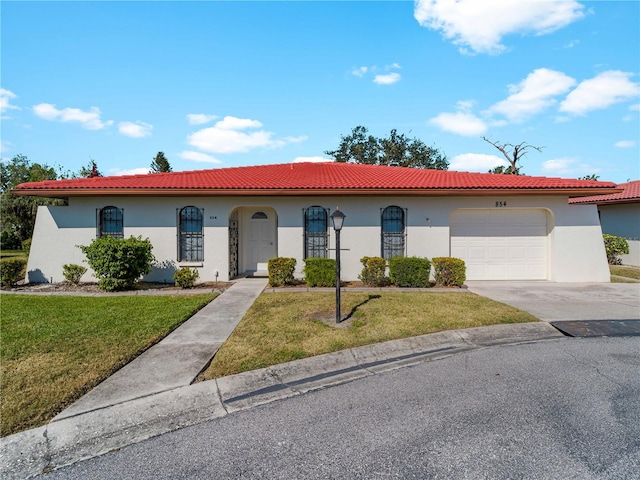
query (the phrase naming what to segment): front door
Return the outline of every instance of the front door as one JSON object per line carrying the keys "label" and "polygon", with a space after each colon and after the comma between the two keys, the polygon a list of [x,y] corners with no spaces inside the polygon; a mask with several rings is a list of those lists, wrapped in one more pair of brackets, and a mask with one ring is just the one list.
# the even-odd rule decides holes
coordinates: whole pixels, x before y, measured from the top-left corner
{"label": "front door", "polygon": [[269,259],[276,257],[276,216],[274,210],[265,208],[252,211],[248,221],[247,256],[248,264],[245,265],[247,271],[252,271],[265,270]]}

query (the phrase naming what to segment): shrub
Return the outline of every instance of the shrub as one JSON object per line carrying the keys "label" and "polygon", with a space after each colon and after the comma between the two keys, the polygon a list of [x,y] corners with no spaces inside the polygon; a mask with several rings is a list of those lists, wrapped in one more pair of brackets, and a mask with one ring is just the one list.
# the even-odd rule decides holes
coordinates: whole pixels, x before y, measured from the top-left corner
{"label": "shrub", "polygon": [[25,252],[26,256],[29,256],[32,240],[31,238],[22,241],[22,250]]}
{"label": "shrub", "polygon": [[436,257],[432,259],[432,264],[434,268],[434,273],[436,285],[443,286],[462,286],[466,278],[466,267],[464,261],[460,259],[451,257]]}
{"label": "shrub", "polygon": [[274,287],[292,284],[294,280],[293,274],[295,270],[296,262],[295,258],[277,257],[268,260],[268,268],[269,282],[270,286]]}
{"label": "shrub", "polygon": [[25,258],[13,257],[9,257],[0,259],[0,284],[4,287],[10,287],[25,277],[27,260]]}
{"label": "shrub", "polygon": [[608,234],[603,234],[603,237],[608,263],[614,265],[620,265],[622,262],[619,255],[629,253],[629,247],[628,242],[626,238],[612,235]]}
{"label": "shrub", "polygon": [[365,285],[378,287],[379,286],[383,286],[388,282],[385,276],[386,262],[382,257],[368,257],[364,256],[360,261],[364,265],[361,273],[358,277]]}
{"label": "shrub", "polygon": [[330,287],[336,285],[336,260],[327,258],[306,258],[304,270],[306,284],[311,287]]}
{"label": "shrub", "polygon": [[199,277],[199,271],[195,268],[184,267],[174,272],[174,280],[176,285],[182,288],[192,288]]}
{"label": "shrub", "polygon": [[108,291],[131,289],[136,281],[143,275],[148,274],[155,259],[151,252],[152,248],[150,240],[139,237],[132,237],[125,239],[108,236],[93,240],[89,246],[78,246],[86,256],[90,267],[94,270],[95,274],[98,278],[98,284],[101,289]]}
{"label": "shrub", "polygon": [[429,280],[431,264],[427,258],[411,257],[394,257],[389,260],[390,280],[391,283],[400,287],[406,287],[423,288],[429,286]]}
{"label": "shrub", "polygon": [[75,285],[79,284],[82,276],[87,272],[87,268],[83,266],[75,264],[64,264],[63,267],[63,275],[66,280],[71,283]]}

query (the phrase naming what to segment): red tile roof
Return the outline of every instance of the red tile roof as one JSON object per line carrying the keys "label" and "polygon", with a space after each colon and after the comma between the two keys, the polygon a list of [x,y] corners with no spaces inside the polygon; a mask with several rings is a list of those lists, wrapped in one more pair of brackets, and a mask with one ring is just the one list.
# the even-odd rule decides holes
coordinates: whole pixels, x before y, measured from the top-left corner
{"label": "red tile roof", "polygon": [[605,194],[617,192],[614,183],[583,180],[462,172],[327,162],[323,163],[309,163],[277,164],[140,175],[72,179],[26,183],[20,184],[12,191],[17,194],[56,197],[92,195],[127,195],[132,194],[171,195],[292,195],[329,194],[423,194],[437,195],[454,194],[475,194],[503,192],[514,193],[560,193],[572,196],[592,194],[598,192]]}
{"label": "red tile roof", "polygon": [[574,204],[604,204],[627,203],[633,203],[640,202],[640,180],[630,182],[618,185],[618,188],[624,189],[622,192],[606,195],[600,195],[581,197],[570,199],[569,203]]}

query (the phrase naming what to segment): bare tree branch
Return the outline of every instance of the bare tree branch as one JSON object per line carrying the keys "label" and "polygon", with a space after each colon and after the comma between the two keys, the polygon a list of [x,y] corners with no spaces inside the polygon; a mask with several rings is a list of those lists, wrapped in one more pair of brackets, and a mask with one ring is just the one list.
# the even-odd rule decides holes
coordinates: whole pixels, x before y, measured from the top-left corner
{"label": "bare tree branch", "polygon": [[532,148],[540,152],[542,152],[543,147],[534,146],[524,142],[517,144],[494,142],[484,136],[481,138],[498,149],[503,154],[510,164],[510,168],[506,172],[517,175],[519,175],[521,166],[518,166],[518,162],[527,154],[527,150]]}

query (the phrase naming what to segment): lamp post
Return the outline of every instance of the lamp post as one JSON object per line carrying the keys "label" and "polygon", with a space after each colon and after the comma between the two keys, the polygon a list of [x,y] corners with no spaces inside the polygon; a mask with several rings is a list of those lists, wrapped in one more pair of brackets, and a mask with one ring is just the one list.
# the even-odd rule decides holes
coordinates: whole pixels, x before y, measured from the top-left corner
{"label": "lamp post", "polygon": [[341,310],[340,287],[341,289],[340,280],[340,232],[343,226],[344,220],[346,216],[336,206],[336,210],[330,216],[335,233],[336,241],[336,323],[341,323]]}

